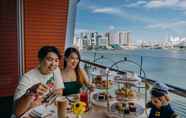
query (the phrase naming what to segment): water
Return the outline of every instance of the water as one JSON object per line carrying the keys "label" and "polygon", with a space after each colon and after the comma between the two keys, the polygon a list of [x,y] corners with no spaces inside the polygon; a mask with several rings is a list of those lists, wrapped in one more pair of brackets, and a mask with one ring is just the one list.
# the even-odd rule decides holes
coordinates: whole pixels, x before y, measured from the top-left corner
{"label": "water", "polygon": [[[81,51],[81,55],[82,59],[84,59],[92,61],[96,59],[96,63],[103,64],[109,66],[110,66],[115,62],[119,60],[124,59],[124,57],[137,63],[140,64],[140,60],[142,55],[143,57],[143,68],[146,73],[146,77],[151,79],[154,80],[162,81],[162,82],[186,89],[185,82],[186,84],[186,50],[180,50],[166,49],[168,50],[162,49],[135,49],[133,50],[109,50],[85,51]],[[130,63],[120,63],[116,66],[113,67],[118,68],[121,70],[128,70],[135,71],[139,74],[139,67],[134,64]],[[103,54],[104,58],[100,58]]]}

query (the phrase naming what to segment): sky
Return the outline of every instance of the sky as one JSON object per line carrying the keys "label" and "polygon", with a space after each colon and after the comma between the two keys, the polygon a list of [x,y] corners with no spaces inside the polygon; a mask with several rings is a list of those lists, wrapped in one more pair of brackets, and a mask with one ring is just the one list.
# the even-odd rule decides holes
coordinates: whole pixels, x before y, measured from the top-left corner
{"label": "sky", "polygon": [[131,32],[131,38],[135,41],[141,40],[150,41],[162,41],[166,40],[171,36],[175,36],[186,37],[186,0],[80,0],[77,7],[76,25],[75,30],[76,33],[89,31],[92,32],[96,31],[98,32],[121,31],[127,31]]}

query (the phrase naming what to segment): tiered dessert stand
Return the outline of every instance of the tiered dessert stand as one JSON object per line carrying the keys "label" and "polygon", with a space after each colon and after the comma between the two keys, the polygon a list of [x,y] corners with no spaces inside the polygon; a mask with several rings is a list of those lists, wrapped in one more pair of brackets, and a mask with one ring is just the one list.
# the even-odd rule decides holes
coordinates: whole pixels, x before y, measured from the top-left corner
{"label": "tiered dessert stand", "polygon": [[[97,91],[92,94],[92,102],[93,104],[104,108],[107,109],[107,113],[111,116],[112,115],[117,118],[142,118],[139,116],[145,114],[145,106],[147,94],[146,89],[145,90],[143,95],[139,94],[139,88],[146,88],[146,84],[142,83],[141,78],[136,75],[136,73],[129,71],[126,72],[118,71],[117,75],[116,72],[114,77],[112,74],[112,79],[110,79],[111,75],[111,71],[109,71],[112,67],[118,64],[125,62],[133,63],[137,65],[138,67],[137,63],[134,62],[125,58],[122,60],[116,62],[109,68],[105,70],[106,76],[106,80],[100,76],[100,75],[94,78],[94,82],[96,86],[97,89],[101,89],[105,91],[95,90]],[[104,85],[100,85],[99,82],[102,83],[100,82],[104,81]],[[144,77],[145,77],[145,73],[142,68],[142,72],[144,73]]]}

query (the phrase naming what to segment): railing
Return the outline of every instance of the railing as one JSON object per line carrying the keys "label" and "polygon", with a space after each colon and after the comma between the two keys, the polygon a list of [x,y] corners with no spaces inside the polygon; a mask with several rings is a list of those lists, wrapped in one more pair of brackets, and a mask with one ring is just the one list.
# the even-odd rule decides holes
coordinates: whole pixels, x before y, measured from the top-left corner
{"label": "railing", "polygon": [[[169,87],[169,91],[179,96],[186,97],[186,90],[179,87],[174,86],[169,84],[165,84]],[[118,72],[119,73],[123,74],[127,73],[123,71],[118,69],[108,67],[104,65],[99,64],[85,60],[82,60],[80,61],[86,64],[90,64],[90,65],[98,67],[104,69],[108,69],[112,71]],[[152,84],[157,81],[147,78],[141,77],[142,79],[147,81],[148,83]]]}
{"label": "railing", "polygon": [[[175,96],[178,96],[182,98],[183,99],[185,99],[186,95],[186,89],[185,89],[172,85],[164,83],[169,87],[169,91],[174,95],[170,96],[173,97],[172,104],[174,108],[175,106],[176,111],[180,114],[181,118],[185,118],[186,116],[186,100],[178,100],[174,99],[178,97]],[[124,71],[117,69],[107,66],[100,64],[99,64],[85,60],[83,60],[81,59],[80,61],[86,64],[97,67],[104,69],[110,69],[108,70],[114,71],[121,74],[126,74],[127,71]],[[142,78],[142,80],[148,82],[150,84],[152,84],[157,81],[144,77],[146,76],[140,76],[141,75],[141,71],[139,76]]]}
{"label": "railing", "polygon": [[[179,96],[186,97],[186,90],[182,88],[178,87],[168,84],[165,84],[169,87],[169,91]],[[146,78],[142,78],[152,84],[155,82],[157,81]]]}

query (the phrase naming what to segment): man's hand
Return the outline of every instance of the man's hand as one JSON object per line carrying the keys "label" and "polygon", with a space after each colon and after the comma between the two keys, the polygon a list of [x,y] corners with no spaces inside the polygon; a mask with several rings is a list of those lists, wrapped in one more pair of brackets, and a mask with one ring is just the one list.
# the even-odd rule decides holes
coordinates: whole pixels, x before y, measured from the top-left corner
{"label": "man's hand", "polygon": [[25,112],[29,110],[29,109],[39,105],[42,103],[43,99],[43,97],[49,90],[47,86],[40,83],[38,83],[27,89],[26,93],[21,97],[15,101],[16,107],[16,116],[19,117]]}
{"label": "man's hand", "polygon": [[48,88],[46,85],[39,83],[34,85],[30,88],[29,88],[31,92],[35,94],[37,96],[42,96],[47,93],[49,89]]}
{"label": "man's hand", "polygon": [[37,106],[41,105],[44,99],[42,98],[44,97],[39,97],[41,96],[37,97],[37,99],[36,99],[32,102],[30,107],[32,108]]}

